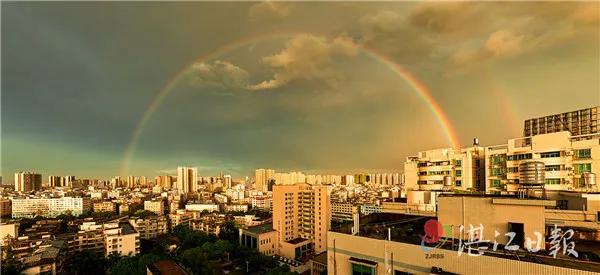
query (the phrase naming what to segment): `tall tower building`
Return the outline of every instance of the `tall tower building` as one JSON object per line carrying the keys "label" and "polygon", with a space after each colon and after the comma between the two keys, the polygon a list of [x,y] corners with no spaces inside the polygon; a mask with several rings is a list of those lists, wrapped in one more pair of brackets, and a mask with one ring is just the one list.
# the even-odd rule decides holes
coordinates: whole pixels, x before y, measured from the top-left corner
{"label": "tall tower building", "polygon": [[[327,250],[327,232],[330,227],[330,204],[327,186],[313,186],[301,183],[290,185],[277,185],[273,186],[273,227],[277,232],[280,250],[295,244],[304,243],[307,239],[313,244],[308,246],[313,248],[316,254]],[[287,253],[279,251],[278,255],[284,255]]]}
{"label": "tall tower building", "polygon": [[269,180],[274,179],[275,174],[275,170],[269,169],[259,169],[255,170],[255,188],[256,190],[266,192],[268,189],[268,184]]}
{"label": "tall tower building", "polygon": [[198,187],[197,188],[198,182],[198,173],[196,167],[178,167],[177,172],[178,172],[177,181],[177,186],[176,184],[177,189],[185,193],[192,192],[196,192]]}
{"label": "tall tower building", "polygon": [[49,176],[48,181],[49,187],[60,187],[62,183],[62,177],[60,176]]}
{"label": "tall tower building", "polygon": [[40,190],[42,186],[42,178],[41,174],[37,174],[32,172],[16,172],[15,175],[15,191],[22,192],[28,192],[38,190]]}
{"label": "tall tower building", "polygon": [[232,176],[230,175],[225,175],[223,176],[224,180],[224,184],[227,189],[231,189],[232,185]]}

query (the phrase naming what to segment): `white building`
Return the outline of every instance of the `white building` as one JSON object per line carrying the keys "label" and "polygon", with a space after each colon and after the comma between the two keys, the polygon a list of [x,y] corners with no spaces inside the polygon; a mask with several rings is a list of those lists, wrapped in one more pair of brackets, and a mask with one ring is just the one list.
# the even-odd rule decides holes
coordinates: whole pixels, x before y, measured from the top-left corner
{"label": "white building", "polygon": [[190,211],[196,211],[201,212],[205,210],[206,210],[209,212],[219,211],[219,206],[215,204],[205,204],[194,203],[190,204],[186,204],[185,206],[185,210]]}
{"label": "white building", "polygon": [[91,211],[91,202],[90,198],[61,197],[59,198],[31,198],[17,199],[19,198],[12,199],[12,217],[15,218],[40,216],[49,217],[55,217],[61,214],[67,214],[69,213],[76,216],[80,215],[87,211]]}
{"label": "white building", "polygon": [[[493,192],[516,191],[519,185],[522,174],[519,170],[521,165],[528,162],[536,162],[543,163],[544,189],[551,190],[598,191],[597,177],[600,173],[600,134],[591,134],[583,136],[573,136],[567,131],[534,135],[530,137],[510,139],[507,144],[485,147],[486,161],[486,189]],[[595,186],[590,184],[593,178],[596,182]]]}
{"label": "white building", "polygon": [[420,190],[424,191],[433,190],[458,190],[483,191],[485,186],[484,181],[485,172],[484,167],[485,154],[484,148],[477,145],[459,150],[449,148],[429,150],[420,152],[415,156],[408,157],[404,165],[405,187],[408,190]]}

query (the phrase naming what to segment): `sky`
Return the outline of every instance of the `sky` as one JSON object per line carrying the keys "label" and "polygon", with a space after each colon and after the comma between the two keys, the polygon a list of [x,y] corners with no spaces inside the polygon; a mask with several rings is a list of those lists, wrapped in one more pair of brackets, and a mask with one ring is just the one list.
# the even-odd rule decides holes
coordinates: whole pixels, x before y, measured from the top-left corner
{"label": "sky", "polygon": [[596,2],[512,2],[508,3],[478,2],[447,3],[419,2],[219,2],[1,2],[1,165],[4,182],[11,182],[15,171],[35,171],[47,175],[74,175],[81,178],[107,178],[119,175],[153,176],[173,172],[177,166],[197,166],[201,175],[214,175],[221,171],[240,177],[251,174],[255,168],[267,167],[283,171],[303,171],[311,173],[350,173],[364,171],[401,171],[405,158],[421,150],[471,145],[474,136],[484,145],[501,144],[522,134],[522,122],[528,118],[600,105],[600,4]]}

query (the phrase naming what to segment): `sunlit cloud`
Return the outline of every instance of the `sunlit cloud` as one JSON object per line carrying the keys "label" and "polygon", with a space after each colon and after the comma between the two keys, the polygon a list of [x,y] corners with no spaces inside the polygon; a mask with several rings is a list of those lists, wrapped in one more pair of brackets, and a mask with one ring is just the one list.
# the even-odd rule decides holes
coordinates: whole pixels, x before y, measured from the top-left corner
{"label": "sunlit cloud", "polygon": [[311,35],[306,35],[302,34],[291,38],[280,52],[263,58],[262,62],[274,71],[274,75],[272,79],[263,81],[257,84],[250,86],[250,89],[257,90],[279,88],[297,79],[309,80],[318,79],[323,81],[335,87],[337,81],[342,77],[340,73],[331,67],[333,60],[338,57],[349,57],[357,55],[357,45],[348,37],[341,36],[331,40]]}

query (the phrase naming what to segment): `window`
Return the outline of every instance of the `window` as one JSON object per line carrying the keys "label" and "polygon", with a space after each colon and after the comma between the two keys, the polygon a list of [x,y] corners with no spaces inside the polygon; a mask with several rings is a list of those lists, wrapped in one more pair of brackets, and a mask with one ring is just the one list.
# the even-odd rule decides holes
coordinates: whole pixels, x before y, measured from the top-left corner
{"label": "window", "polygon": [[561,184],[561,179],[551,178],[547,179],[545,179],[545,184],[553,184],[551,185],[557,184]]}
{"label": "window", "polygon": [[500,187],[501,185],[501,181],[497,179],[491,181],[492,183],[492,187]]}
{"label": "window", "polygon": [[581,149],[579,150],[575,150],[575,155],[576,159],[590,159],[591,157],[591,149]]}
{"label": "window", "polygon": [[578,174],[582,174],[588,172],[588,173],[591,172],[591,163],[587,163],[583,164],[576,164],[574,165],[575,173]]}
{"label": "window", "polygon": [[456,180],[455,182],[455,186],[456,186],[460,187],[462,184],[461,180]]}
{"label": "window", "polygon": [[370,266],[358,264],[356,263],[352,263],[352,275],[374,275],[374,268]]}
{"label": "window", "polygon": [[555,151],[551,152],[545,152],[540,154],[540,157],[543,158],[549,158],[560,157],[560,151]]}
{"label": "window", "polygon": [[456,170],[455,173],[456,178],[457,177],[461,177],[462,175],[462,170]]}
{"label": "window", "polygon": [[561,170],[561,166],[559,165],[546,165],[545,168],[546,171],[559,171]]}
{"label": "window", "polygon": [[518,167],[509,167],[508,170],[508,172],[513,173],[517,173],[518,171]]}
{"label": "window", "polygon": [[509,161],[520,160],[532,159],[532,155],[531,153],[527,153],[525,154],[509,155],[508,158]]}
{"label": "window", "polygon": [[459,167],[462,166],[462,160],[455,160],[454,162],[455,166]]}

